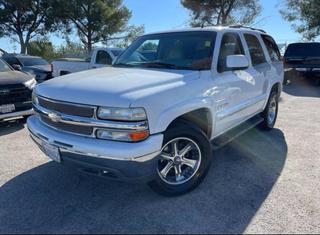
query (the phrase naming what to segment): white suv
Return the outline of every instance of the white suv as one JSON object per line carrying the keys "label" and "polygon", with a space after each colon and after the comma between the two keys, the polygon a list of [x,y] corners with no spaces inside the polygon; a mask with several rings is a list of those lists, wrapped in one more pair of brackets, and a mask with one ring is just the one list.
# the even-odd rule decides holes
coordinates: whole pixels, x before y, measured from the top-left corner
{"label": "white suv", "polygon": [[109,178],[131,181],[146,181],[157,192],[167,195],[178,195],[188,192],[197,186],[205,176],[213,156],[213,145],[223,145],[226,141],[218,138],[229,132],[236,137],[236,129],[240,132],[259,123],[264,129],[272,129],[276,121],[278,110],[278,101],[282,90],[283,68],[278,48],[274,40],[263,31],[239,26],[228,27],[213,27],[171,31],[149,34],[140,37],[123,53],[118,58],[112,67],[80,72],[51,80],[37,86],[33,95],[33,103],[36,114],[28,119],[28,128],[33,139],[46,154],[57,162],[74,165],[86,172]]}

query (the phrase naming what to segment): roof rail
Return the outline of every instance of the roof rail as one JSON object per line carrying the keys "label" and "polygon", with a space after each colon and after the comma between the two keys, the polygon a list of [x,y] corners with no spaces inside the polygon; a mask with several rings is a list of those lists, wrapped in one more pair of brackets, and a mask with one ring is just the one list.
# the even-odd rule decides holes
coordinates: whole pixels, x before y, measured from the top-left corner
{"label": "roof rail", "polygon": [[268,33],[264,30],[252,27],[240,25],[241,24],[236,24],[238,25],[231,25],[227,27],[232,28],[243,28],[252,30],[259,31],[263,33]]}

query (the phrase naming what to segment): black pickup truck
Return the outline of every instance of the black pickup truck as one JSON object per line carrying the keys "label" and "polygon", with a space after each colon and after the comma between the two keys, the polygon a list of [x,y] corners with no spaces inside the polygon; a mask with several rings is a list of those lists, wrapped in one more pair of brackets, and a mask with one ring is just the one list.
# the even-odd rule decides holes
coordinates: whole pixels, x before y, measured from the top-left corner
{"label": "black pickup truck", "polygon": [[32,94],[32,90],[36,84],[36,81],[32,75],[18,71],[14,71],[7,63],[0,59],[0,122],[7,119],[30,115],[33,113],[31,100]]}
{"label": "black pickup truck", "polygon": [[292,72],[296,72],[303,76],[303,77],[313,79],[316,84],[320,86],[320,43],[313,42],[315,43],[297,43],[289,44],[284,55],[284,68],[286,72],[286,76],[291,76]]}

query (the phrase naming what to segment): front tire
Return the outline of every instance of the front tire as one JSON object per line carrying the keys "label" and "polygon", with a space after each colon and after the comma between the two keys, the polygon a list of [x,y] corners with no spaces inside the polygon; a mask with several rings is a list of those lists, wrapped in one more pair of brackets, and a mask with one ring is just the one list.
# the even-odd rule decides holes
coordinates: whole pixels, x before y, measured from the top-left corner
{"label": "front tire", "polygon": [[197,127],[190,123],[183,121],[176,124],[168,129],[164,134],[164,140],[162,150],[156,171],[157,171],[155,180],[149,183],[149,186],[156,192],[162,195],[169,196],[178,196],[189,192],[197,187],[202,181],[206,175],[210,165],[212,157],[212,152],[211,145],[206,135]]}
{"label": "front tire", "polygon": [[267,130],[271,130],[273,129],[277,119],[278,111],[278,103],[279,99],[278,94],[275,90],[272,90],[267,105],[265,109],[262,113],[261,116],[263,117],[263,121],[260,126],[261,126],[262,129]]}

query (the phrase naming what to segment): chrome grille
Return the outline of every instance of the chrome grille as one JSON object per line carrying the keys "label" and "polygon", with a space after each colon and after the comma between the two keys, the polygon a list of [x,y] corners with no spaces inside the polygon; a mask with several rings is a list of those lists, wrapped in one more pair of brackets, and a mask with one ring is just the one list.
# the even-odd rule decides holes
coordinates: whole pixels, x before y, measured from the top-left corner
{"label": "chrome grille", "polygon": [[147,120],[143,121],[131,122],[118,121],[104,120],[97,119],[95,114],[97,107],[88,105],[77,104],[53,100],[38,96],[32,100],[37,103],[33,103],[34,111],[39,114],[40,120],[46,125],[55,129],[84,136],[95,138],[95,131],[100,128],[107,129],[111,129],[139,131],[148,130],[148,124]]}
{"label": "chrome grille", "polygon": [[53,122],[51,119],[44,115],[40,115],[41,119],[41,121],[53,128],[77,134],[90,136],[92,135],[94,130],[93,127],[83,126],[76,125],[59,122]]}

